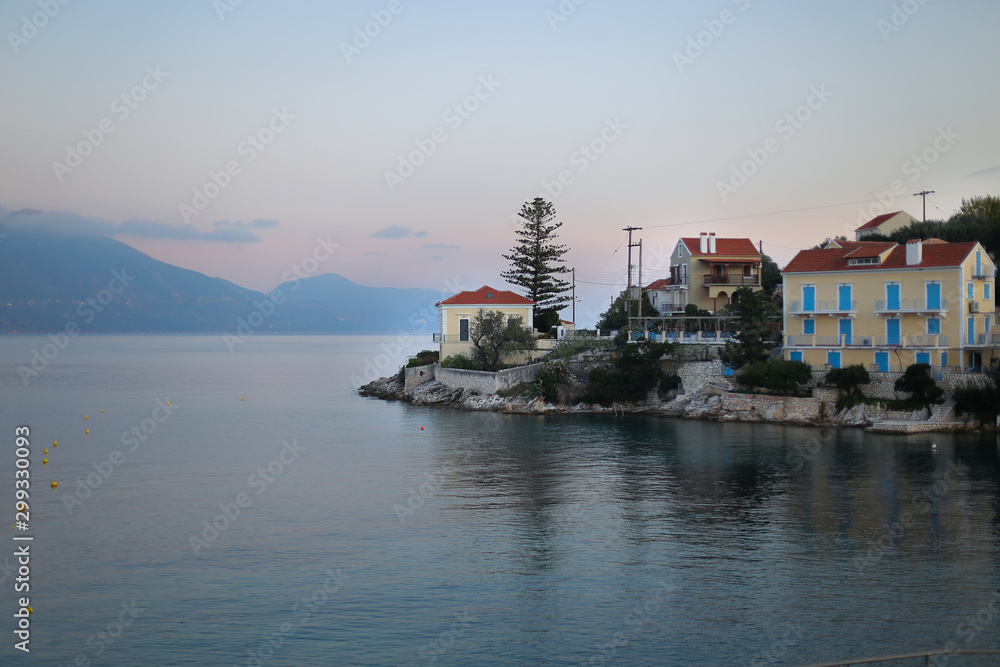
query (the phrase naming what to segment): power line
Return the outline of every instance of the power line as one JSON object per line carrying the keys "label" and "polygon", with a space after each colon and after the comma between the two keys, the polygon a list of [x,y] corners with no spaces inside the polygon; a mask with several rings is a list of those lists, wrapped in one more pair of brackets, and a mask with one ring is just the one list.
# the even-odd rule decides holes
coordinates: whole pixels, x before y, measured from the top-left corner
{"label": "power line", "polygon": [[857,201],[803,208],[771,212],[751,214],[731,217],[668,224],[647,226],[647,229],[682,226],[720,222],[767,216],[809,211],[832,208],[857,204],[868,203],[874,201],[878,201],[877,198]]}

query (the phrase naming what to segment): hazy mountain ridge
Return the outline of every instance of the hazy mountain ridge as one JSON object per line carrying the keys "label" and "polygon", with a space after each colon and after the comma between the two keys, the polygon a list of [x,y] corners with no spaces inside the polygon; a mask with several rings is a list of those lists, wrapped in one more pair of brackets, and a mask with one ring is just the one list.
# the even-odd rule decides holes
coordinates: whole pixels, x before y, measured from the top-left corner
{"label": "hazy mountain ridge", "polygon": [[[150,332],[233,332],[242,318],[259,309],[255,304],[270,300],[267,295],[224,280],[162,262],[109,237],[38,230],[0,223],[0,263],[0,333],[47,333],[62,330],[74,320],[81,331],[99,333]],[[431,331],[426,314],[443,295],[433,290],[396,288],[370,288],[356,284],[334,273],[282,283],[282,300],[255,331],[276,332],[384,333],[408,330]],[[423,309],[423,323],[414,324]]]}

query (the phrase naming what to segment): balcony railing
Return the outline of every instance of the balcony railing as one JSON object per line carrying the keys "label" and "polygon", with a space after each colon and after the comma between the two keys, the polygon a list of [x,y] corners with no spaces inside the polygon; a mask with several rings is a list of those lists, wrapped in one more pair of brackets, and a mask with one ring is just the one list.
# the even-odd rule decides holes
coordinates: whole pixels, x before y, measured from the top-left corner
{"label": "balcony railing", "polygon": [[704,286],[731,285],[742,286],[746,285],[751,286],[760,286],[760,275],[745,276],[741,274],[725,276],[713,275],[711,274],[704,276]]}
{"label": "balcony railing", "polygon": [[974,335],[972,342],[971,340],[970,342],[966,336],[966,346],[995,346],[1000,344],[1000,334],[992,333],[978,333]]}
{"label": "balcony railing", "polygon": [[928,307],[926,303],[925,299],[896,299],[891,301],[884,299],[875,299],[875,313],[920,313],[924,312],[933,313],[947,313],[947,308],[944,300],[939,300],[936,307]]}
{"label": "balcony railing", "polygon": [[468,338],[462,341],[460,334],[453,334],[433,333],[433,342],[438,343],[446,343],[469,342]]}
{"label": "balcony railing", "polygon": [[827,300],[823,301],[815,301],[810,309],[806,309],[801,301],[792,301],[789,305],[789,312],[794,315],[801,314],[824,314],[853,313],[857,313],[857,301],[853,300],[849,302],[849,308],[841,308],[844,304],[838,300]]}
{"label": "balcony railing", "polygon": [[978,279],[987,278],[996,278],[996,269],[983,266],[979,270],[973,269],[973,277]]}
{"label": "balcony railing", "polygon": [[948,347],[947,335],[918,335],[894,337],[882,336],[864,336],[852,335],[848,341],[847,335],[787,335],[786,339],[788,347],[836,347],[859,348],[892,347],[917,348],[935,348]]}

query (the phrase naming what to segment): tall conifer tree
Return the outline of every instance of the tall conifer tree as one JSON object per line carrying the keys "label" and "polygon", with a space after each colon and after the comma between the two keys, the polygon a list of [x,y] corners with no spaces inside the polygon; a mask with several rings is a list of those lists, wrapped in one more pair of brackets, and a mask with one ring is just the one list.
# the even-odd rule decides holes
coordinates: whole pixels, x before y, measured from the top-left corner
{"label": "tall conifer tree", "polygon": [[552,204],[541,198],[535,198],[532,202],[525,203],[519,213],[522,227],[516,230],[517,240],[510,253],[502,256],[511,262],[511,268],[500,275],[507,281],[523,288],[524,296],[536,302],[534,309],[534,323],[537,330],[546,332],[559,321],[558,311],[572,301],[566,294],[571,285],[558,276],[569,272],[562,257],[568,250],[567,246],[554,243],[557,238],[556,230],[562,226],[562,222],[554,223],[555,210]]}

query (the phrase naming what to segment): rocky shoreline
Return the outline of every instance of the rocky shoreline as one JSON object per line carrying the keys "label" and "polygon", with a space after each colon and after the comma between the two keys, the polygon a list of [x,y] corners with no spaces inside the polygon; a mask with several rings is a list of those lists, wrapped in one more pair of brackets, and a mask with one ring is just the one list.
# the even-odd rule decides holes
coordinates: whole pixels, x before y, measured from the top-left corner
{"label": "rocky shoreline", "polygon": [[833,403],[812,398],[798,398],[732,393],[728,388],[709,385],[689,394],[671,395],[664,401],[652,390],[646,401],[639,403],[622,403],[609,407],[579,403],[575,405],[557,405],[523,395],[505,395],[481,393],[461,387],[449,387],[439,381],[428,381],[406,391],[397,377],[383,377],[358,388],[360,396],[403,401],[413,405],[441,407],[471,411],[493,411],[511,414],[590,414],[641,415],[727,422],[770,423],[807,426],[863,427],[876,432],[902,434],[919,432],[962,431],[978,430],[977,424],[954,420],[954,416],[947,417],[949,410],[895,414],[863,404],[836,414]]}

